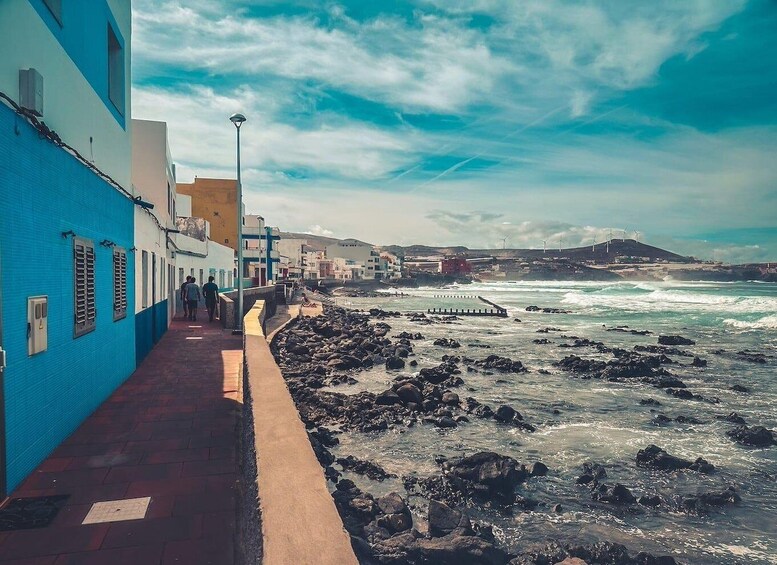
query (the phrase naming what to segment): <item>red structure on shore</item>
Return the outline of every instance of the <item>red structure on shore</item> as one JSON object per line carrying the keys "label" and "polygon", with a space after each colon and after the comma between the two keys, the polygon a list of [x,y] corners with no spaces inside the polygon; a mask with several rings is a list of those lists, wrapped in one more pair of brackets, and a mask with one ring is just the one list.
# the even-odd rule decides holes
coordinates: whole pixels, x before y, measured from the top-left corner
{"label": "red structure on shore", "polygon": [[471,273],[472,269],[468,261],[462,257],[454,257],[441,260],[440,269],[441,273],[445,275],[462,275]]}

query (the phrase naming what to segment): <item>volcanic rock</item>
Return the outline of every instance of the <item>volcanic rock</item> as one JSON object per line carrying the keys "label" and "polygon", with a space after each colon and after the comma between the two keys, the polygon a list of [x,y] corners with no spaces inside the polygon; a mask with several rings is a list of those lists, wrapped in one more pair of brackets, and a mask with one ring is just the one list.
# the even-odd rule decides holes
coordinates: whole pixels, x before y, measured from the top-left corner
{"label": "volcanic rock", "polygon": [[774,433],[762,426],[757,426],[749,427],[746,425],[740,425],[725,434],[738,443],[745,445],[759,447],[767,447],[776,444]]}
{"label": "volcanic rock", "polygon": [[661,345],[675,346],[678,345],[695,345],[695,341],[678,335],[660,335],[658,338],[658,344]]}
{"label": "volcanic rock", "polygon": [[646,448],[639,451],[636,457],[637,464],[641,466],[664,471],[674,471],[682,469],[688,469],[707,474],[715,471],[714,466],[702,458],[698,458],[693,462],[671,455],[664,450],[655,445],[651,444]]}

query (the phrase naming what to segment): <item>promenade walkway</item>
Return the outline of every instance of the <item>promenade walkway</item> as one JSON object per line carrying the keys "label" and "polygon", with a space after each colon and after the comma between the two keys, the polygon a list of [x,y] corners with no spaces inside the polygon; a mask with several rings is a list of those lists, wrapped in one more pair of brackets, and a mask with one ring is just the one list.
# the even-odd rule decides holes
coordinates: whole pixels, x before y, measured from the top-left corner
{"label": "promenade walkway", "polygon": [[[136,371],[83,425],[43,462],[11,496],[26,497],[65,494],[70,497],[48,528],[0,532],[0,564],[51,565],[196,565],[200,564],[231,565],[235,560],[236,505],[239,481],[237,447],[241,402],[242,338],[221,330],[217,323],[210,324],[206,321],[192,322],[175,319],[166,335]],[[151,498],[143,519],[81,524],[96,502]],[[143,508],[145,499],[130,504],[118,502],[118,506]]]}

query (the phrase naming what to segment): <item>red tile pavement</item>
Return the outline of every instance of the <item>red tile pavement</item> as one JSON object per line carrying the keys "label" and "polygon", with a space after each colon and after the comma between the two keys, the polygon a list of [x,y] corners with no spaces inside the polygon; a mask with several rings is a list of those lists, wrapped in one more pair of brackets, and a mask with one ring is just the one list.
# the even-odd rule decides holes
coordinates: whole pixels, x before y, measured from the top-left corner
{"label": "red tile pavement", "polygon": [[[137,565],[198,564],[231,565],[234,561],[238,483],[238,429],[241,406],[242,339],[213,325],[174,320],[168,332],[131,377],[10,495],[15,498],[69,493],[70,499],[48,528],[0,533],[0,564],[83,565]],[[151,496],[146,517],[141,520],[81,525],[93,502]],[[186,340],[195,335],[202,340]]]}

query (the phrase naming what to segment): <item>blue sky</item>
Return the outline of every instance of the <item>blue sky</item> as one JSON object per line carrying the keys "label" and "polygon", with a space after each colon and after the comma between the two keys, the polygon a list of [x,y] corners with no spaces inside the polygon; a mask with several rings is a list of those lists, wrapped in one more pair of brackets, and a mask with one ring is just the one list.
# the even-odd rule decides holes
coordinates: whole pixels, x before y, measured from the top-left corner
{"label": "blue sky", "polygon": [[133,117],[167,121],[180,181],[197,176],[234,176],[234,131],[226,117],[239,110],[249,118],[242,131],[246,207],[286,230],[356,238],[378,243],[486,246],[541,247],[543,241],[575,245],[604,240],[610,228],[683,253],[734,261],[777,260],[777,4],[771,0],[727,0],[572,2],[560,0],[450,0],[314,2],[213,0],[133,1]]}

